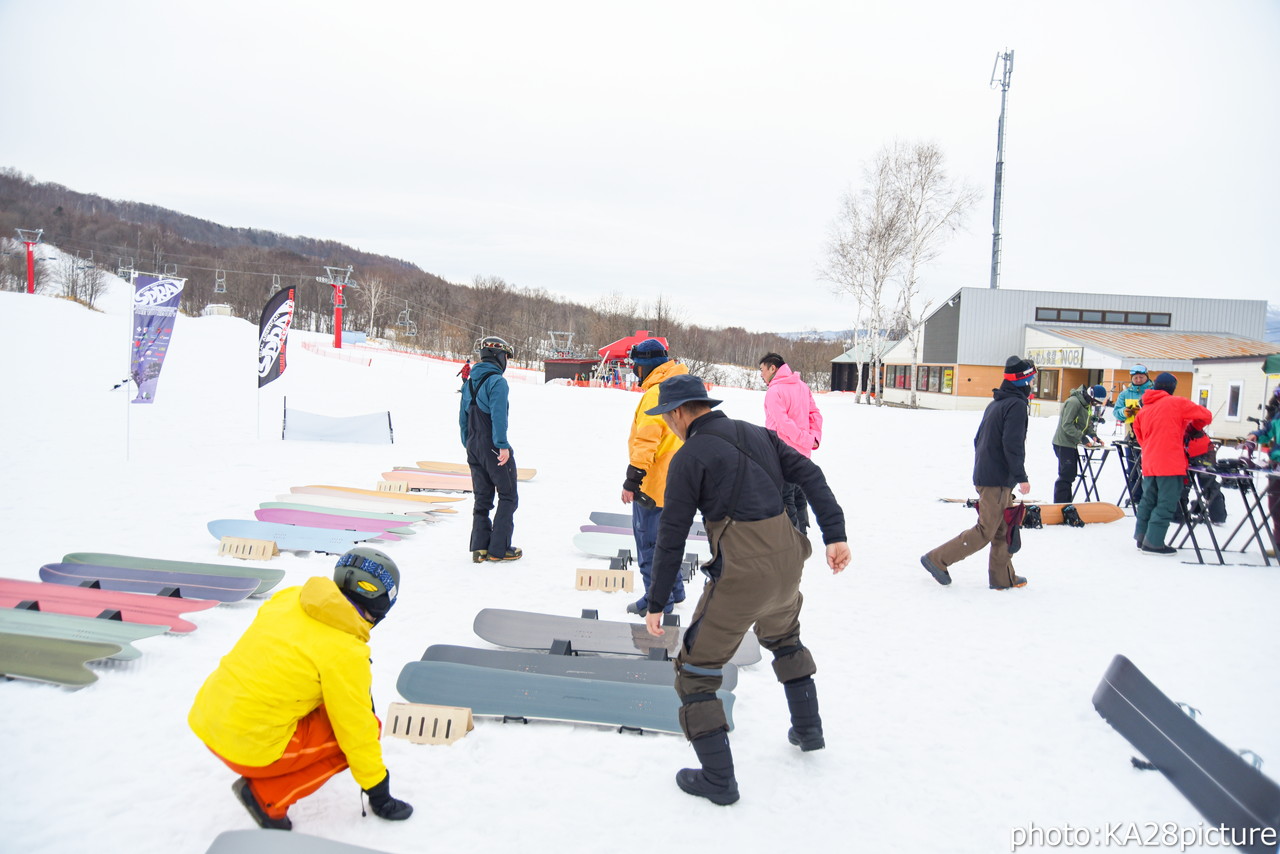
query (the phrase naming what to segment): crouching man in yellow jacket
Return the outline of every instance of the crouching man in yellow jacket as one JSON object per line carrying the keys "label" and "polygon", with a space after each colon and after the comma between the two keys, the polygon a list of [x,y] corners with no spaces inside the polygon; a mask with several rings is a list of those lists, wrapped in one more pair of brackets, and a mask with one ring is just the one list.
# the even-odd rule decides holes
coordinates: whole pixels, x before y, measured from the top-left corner
{"label": "crouching man in yellow jacket", "polygon": [[339,558],[332,580],[315,576],[301,586],[281,590],[262,605],[252,624],[201,687],[187,719],[192,729],[216,756],[241,776],[231,787],[260,827],[292,829],[286,810],[295,802],[319,789],[329,778],[349,767],[375,814],[387,820],[407,820],[413,807],[391,796],[379,739],[381,725],[372,708],[369,633],[396,601],[399,581],[399,570],[389,556],[369,547],[356,547]]}

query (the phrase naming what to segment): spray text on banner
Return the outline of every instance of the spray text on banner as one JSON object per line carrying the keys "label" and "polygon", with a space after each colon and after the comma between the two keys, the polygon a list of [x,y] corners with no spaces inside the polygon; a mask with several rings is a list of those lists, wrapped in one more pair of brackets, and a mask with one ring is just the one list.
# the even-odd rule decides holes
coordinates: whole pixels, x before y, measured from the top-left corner
{"label": "spray text on banner", "polygon": [[131,403],[153,403],[159,376],[172,334],[182,290],[186,280],[138,273],[134,279],[132,356],[131,363],[131,376],[137,388],[137,394]]}
{"label": "spray text on banner", "polygon": [[261,315],[258,360],[258,384],[260,388],[280,377],[286,369],[286,342],[294,311],[294,288],[290,287],[278,292],[269,299]]}

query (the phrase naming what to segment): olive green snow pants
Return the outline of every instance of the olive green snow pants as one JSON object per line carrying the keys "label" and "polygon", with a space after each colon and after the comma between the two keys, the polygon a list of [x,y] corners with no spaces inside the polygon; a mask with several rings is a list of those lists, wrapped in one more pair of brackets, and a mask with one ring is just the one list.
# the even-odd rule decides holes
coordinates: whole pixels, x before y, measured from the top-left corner
{"label": "olive green snow pants", "polygon": [[1003,511],[1012,505],[1013,495],[1008,487],[995,487],[977,486],[976,490],[979,497],[979,515],[976,525],[929,552],[927,556],[936,565],[949,570],[950,566],[970,556],[990,544],[990,552],[988,564],[989,586],[997,588],[1006,588],[1012,586],[1015,575],[1008,547],[1007,536],[1008,528]]}

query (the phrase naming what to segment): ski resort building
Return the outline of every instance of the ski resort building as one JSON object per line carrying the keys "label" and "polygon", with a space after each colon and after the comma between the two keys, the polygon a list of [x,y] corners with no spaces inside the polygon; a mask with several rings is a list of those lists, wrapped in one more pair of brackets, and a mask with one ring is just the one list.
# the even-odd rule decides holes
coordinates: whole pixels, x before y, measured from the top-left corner
{"label": "ski resort building", "polygon": [[1280,352],[1280,344],[1264,342],[1267,317],[1266,301],[973,288],[961,288],[925,319],[913,360],[911,340],[898,341],[884,356],[885,402],[912,403],[913,363],[915,402],[925,408],[982,410],[1001,380],[1005,359],[1014,353],[1031,359],[1037,365],[1032,414],[1055,417],[1070,390],[1083,384],[1103,384],[1114,395],[1128,383],[1130,367],[1140,363],[1153,377],[1164,370],[1178,377],[1177,394],[1194,399],[1216,413],[1214,434],[1222,438],[1247,434],[1270,387],[1262,366],[1268,355]]}

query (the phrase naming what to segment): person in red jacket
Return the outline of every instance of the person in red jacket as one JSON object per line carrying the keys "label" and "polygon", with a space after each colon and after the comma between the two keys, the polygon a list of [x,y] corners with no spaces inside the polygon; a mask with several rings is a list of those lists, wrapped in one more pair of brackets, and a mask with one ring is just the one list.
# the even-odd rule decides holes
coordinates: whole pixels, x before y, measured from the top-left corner
{"label": "person in red jacket", "polygon": [[1135,539],[1139,548],[1146,554],[1174,555],[1177,550],[1165,544],[1165,536],[1181,499],[1188,463],[1184,442],[1188,426],[1202,429],[1212,421],[1212,414],[1207,408],[1172,394],[1176,389],[1176,377],[1166,372],[1157,376],[1153,388],[1143,394],[1142,405],[1134,421],[1134,433],[1142,452],[1143,494],[1136,513]]}

